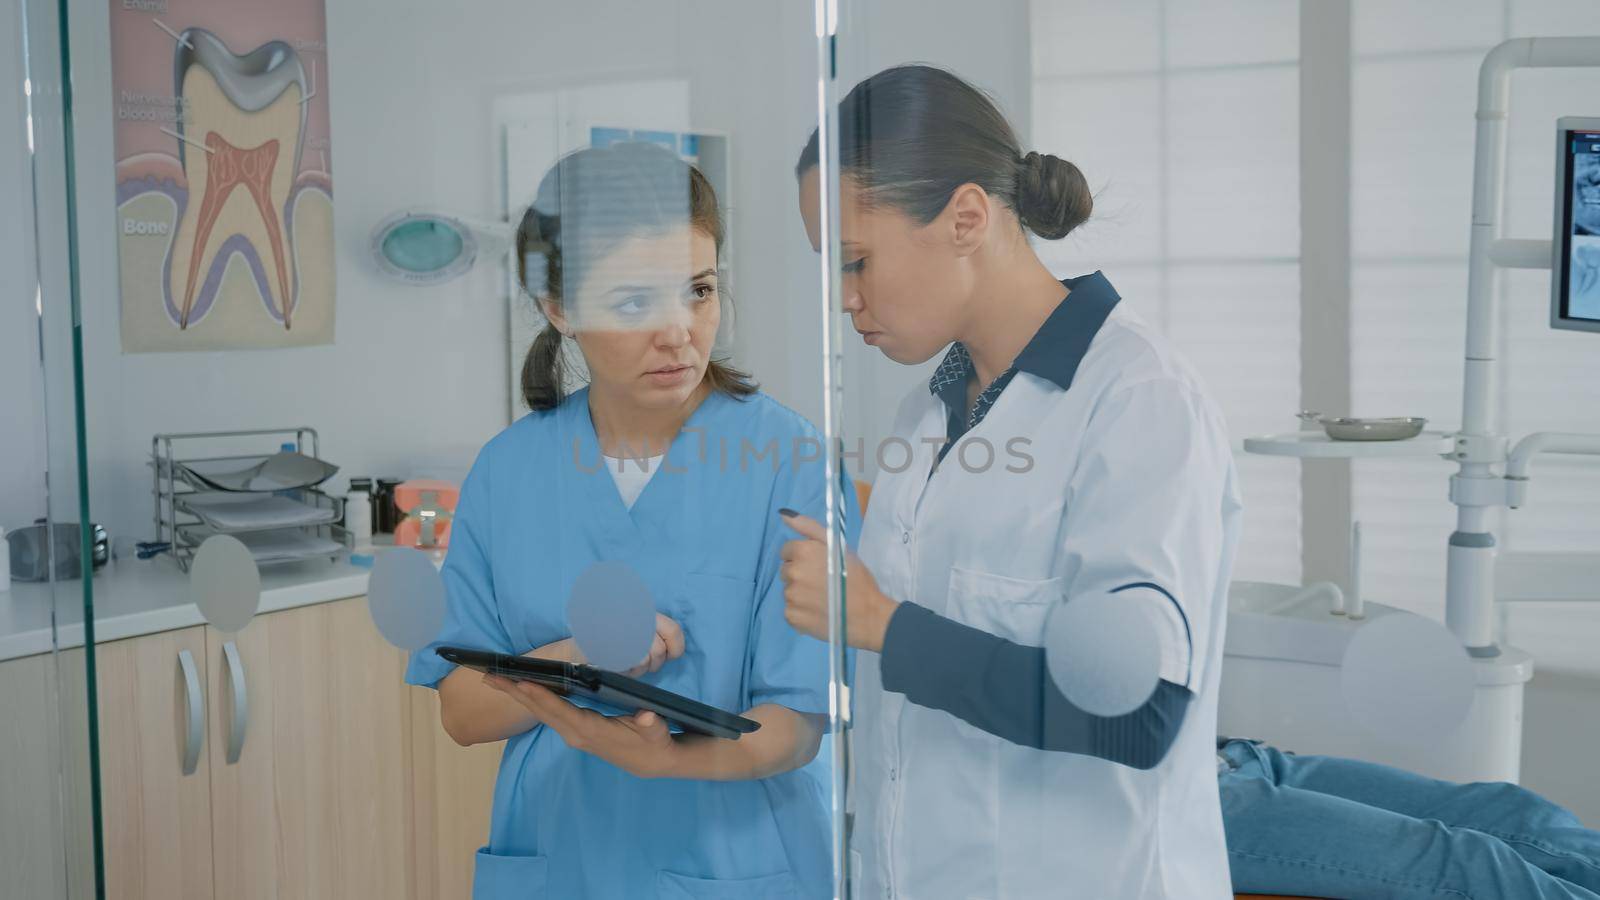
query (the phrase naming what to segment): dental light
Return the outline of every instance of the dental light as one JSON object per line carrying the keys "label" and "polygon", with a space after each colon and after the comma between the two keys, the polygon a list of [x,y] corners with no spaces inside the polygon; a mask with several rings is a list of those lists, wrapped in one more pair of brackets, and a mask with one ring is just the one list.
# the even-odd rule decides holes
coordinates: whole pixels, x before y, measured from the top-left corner
{"label": "dental light", "polygon": [[406,209],[384,218],[373,231],[370,244],[372,257],[381,272],[404,283],[421,286],[441,284],[466,274],[482,254],[493,256],[506,251],[515,232],[509,223],[474,221],[436,211]]}

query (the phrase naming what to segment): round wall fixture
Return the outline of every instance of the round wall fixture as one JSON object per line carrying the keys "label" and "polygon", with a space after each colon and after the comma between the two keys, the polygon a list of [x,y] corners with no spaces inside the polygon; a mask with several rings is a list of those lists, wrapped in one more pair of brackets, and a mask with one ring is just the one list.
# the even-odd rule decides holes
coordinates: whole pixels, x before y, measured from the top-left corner
{"label": "round wall fixture", "polygon": [[461,220],[447,215],[423,211],[407,210],[389,216],[374,230],[371,242],[372,254],[381,271],[393,278],[413,285],[431,285],[446,282],[462,275],[472,267],[480,251],[480,242],[473,228]]}

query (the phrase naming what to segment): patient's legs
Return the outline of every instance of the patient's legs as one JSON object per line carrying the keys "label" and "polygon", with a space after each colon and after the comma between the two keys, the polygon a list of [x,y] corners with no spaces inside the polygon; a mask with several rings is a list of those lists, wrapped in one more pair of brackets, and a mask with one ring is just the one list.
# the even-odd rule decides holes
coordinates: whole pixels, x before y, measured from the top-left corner
{"label": "patient's legs", "polygon": [[1236,890],[1331,897],[1458,898],[1560,898],[1564,900],[1600,900],[1600,894],[1543,870],[1507,841],[1479,830],[1383,808],[1366,798],[1356,799],[1299,786],[1302,782],[1328,786],[1329,766],[1310,773],[1296,771],[1300,758],[1281,758],[1262,747],[1259,758],[1232,745],[1226,753],[1239,767],[1219,776],[1229,856]]}
{"label": "patient's legs", "polygon": [[1262,761],[1271,769],[1266,775],[1279,786],[1299,788],[1340,797],[1423,820],[1435,820],[1448,826],[1472,829],[1501,839],[1532,864],[1563,879],[1600,894],[1600,832],[1584,828],[1572,813],[1521,787],[1503,782],[1462,784],[1436,780],[1386,766],[1335,757],[1287,755],[1267,746],[1260,746]]}

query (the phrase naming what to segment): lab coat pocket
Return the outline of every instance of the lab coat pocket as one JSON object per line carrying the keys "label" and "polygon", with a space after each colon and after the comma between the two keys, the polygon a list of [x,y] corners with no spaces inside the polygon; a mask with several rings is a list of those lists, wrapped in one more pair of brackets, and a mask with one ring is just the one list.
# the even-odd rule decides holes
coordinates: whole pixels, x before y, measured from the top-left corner
{"label": "lab coat pocket", "polygon": [[971,626],[1022,645],[1042,646],[1046,620],[1052,606],[1064,598],[1064,579],[1058,577],[1042,580],[1028,580],[952,567],[950,572],[948,616]]}
{"label": "lab coat pocket", "polygon": [[543,897],[547,893],[548,859],[542,856],[520,856],[492,854],[486,846],[476,853],[472,896],[474,900],[504,900],[511,897],[524,898]]}
{"label": "lab coat pocket", "polygon": [[[1028,580],[952,567],[949,581],[947,614],[950,618],[985,632],[1025,646],[1042,646],[1046,621],[1051,608],[1063,598],[1064,580],[1060,577],[1041,580]],[[986,742],[999,743],[1000,739],[957,719],[955,728],[962,736]]]}
{"label": "lab coat pocket", "polygon": [[798,885],[793,875],[788,871],[768,876],[746,879],[714,879],[700,878],[663,870],[658,872],[657,887],[659,900],[799,900]]}

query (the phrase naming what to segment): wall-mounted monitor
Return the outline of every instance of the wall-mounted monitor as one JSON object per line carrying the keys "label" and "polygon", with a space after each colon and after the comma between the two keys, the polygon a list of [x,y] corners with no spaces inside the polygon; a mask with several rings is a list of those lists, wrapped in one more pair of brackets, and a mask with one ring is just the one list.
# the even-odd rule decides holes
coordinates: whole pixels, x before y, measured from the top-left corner
{"label": "wall-mounted monitor", "polygon": [[1557,148],[1554,253],[1552,272],[1551,325],[1559,329],[1600,332],[1600,118],[1562,117],[1557,121]]}

